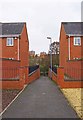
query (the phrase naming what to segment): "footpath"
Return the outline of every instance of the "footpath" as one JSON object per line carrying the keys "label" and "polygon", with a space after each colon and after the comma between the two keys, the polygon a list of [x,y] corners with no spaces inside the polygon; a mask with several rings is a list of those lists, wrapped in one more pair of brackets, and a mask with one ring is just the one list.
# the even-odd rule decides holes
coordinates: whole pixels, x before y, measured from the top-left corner
{"label": "footpath", "polygon": [[15,101],[11,104],[9,108],[3,113],[2,117],[5,118],[78,118],[78,116],[77,116],[75,111],[73,109],[69,104],[68,102],[62,93],[59,89],[57,85],[47,77],[42,77],[44,76],[40,77],[41,78],[37,80],[28,85]]}

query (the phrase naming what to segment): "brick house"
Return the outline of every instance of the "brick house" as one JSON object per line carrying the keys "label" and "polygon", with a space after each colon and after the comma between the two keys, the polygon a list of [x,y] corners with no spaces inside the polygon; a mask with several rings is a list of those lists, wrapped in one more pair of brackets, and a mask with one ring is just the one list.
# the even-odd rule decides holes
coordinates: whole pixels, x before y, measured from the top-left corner
{"label": "brick house", "polygon": [[[80,76],[82,79],[83,77],[82,75],[83,73],[82,67],[83,63],[83,46],[82,48],[83,44],[83,32],[82,30],[83,26],[83,22],[63,22],[61,23],[60,38],[60,66],[64,67],[65,71],[67,69],[71,69],[71,73],[69,72],[68,74],[72,77],[73,75],[76,79],[77,78],[79,77],[80,80]],[[73,69],[79,71],[79,72],[72,71]],[[76,77],[75,76],[76,74]]]}
{"label": "brick house", "polygon": [[1,47],[0,47],[2,50],[1,49],[2,53],[0,54],[0,58],[6,58],[16,60],[21,60],[21,66],[27,66],[29,65],[28,61],[29,47],[29,42],[27,32],[26,23],[0,23],[0,46],[3,46]]}
{"label": "brick house", "polygon": [[[5,87],[6,89],[9,83],[9,85],[10,87],[8,88],[15,88],[11,86],[13,85],[19,84],[17,86],[17,88],[19,88],[20,84],[22,88],[23,82],[26,83],[28,82],[28,74],[29,58],[29,43],[27,31],[26,23],[20,22],[18,23],[0,23],[0,63],[2,59],[2,65],[1,67],[1,63],[0,66],[1,69],[2,66],[2,68],[2,78],[0,74],[0,78],[4,79],[2,80],[6,80],[8,81],[8,84],[5,84],[7,82],[3,82],[4,86],[7,86]],[[19,80],[16,78],[18,77],[20,81],[15,81],[15,83],[16,84],[13,84],[14,81],[15,80]],[[13,81],[13,82],[10,82],[11,78]],[[19,68],[19,72],[18,70]],[[22,68],[22,72],[21,70]],[[24,81],[21,81],[22,80]]]}

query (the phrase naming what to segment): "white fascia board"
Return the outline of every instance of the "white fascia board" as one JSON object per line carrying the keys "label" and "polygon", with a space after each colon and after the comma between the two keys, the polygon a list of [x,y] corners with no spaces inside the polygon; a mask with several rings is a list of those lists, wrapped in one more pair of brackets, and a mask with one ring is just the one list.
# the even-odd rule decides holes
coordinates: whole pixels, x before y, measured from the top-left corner
{"label": "white fascia board", "polygon": [[79,36],[79,37],[83,36],[83,33],[82,35],[80,34],[65,34],[68,36]]}
{"label": "white fascia board", "polygon": [[20,35],[21,34],[16,34],[14,35],[0,35],[0,38],[7,37],[19,37]]}

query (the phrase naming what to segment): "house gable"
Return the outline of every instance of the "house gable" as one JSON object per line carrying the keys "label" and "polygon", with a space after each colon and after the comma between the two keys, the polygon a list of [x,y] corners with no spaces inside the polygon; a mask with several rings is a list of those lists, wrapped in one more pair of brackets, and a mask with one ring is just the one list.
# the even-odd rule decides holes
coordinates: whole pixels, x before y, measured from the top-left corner
{"label": "house gable", "polygon": [[[60,66],[65,66],[67,60],[71,60],[76,59],[74,58],[81,59],[83,57],[82,54],[82,47],[83,43],[82,45],[83,41],[82,43],[83,39],[82,41],[83,35],[83,29],[82,31],[83,26],[83,22],[62,22],[61,26],[60,37]],[[76,45],[75,45],[74,41],[75,43],[74,39],[75,41],[75,37],[76,37],[80,38],[81,42],[80,44]]]}

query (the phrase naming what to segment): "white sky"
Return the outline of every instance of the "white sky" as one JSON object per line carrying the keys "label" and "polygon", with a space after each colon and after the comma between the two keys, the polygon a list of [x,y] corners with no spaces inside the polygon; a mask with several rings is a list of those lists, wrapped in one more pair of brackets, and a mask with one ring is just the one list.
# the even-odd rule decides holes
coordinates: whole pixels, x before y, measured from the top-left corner
{"label": "white sky", "polygon": [[29,39],[29,50],[33,50],[36,51],[37,54],[44,51],[47,52],[48,52],[49,46],[50,41],[48,39],[47,41],[47,36],[49,36],[51,37],[53,41],[59,41],[60,30],[61,22],[65,22],[81,21],[81,1],[83,0],[0,0],[0,22],[25,22],[27,23],[27,27]]}

